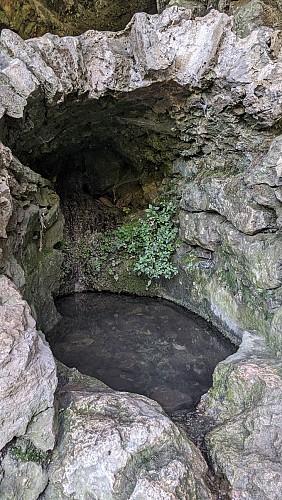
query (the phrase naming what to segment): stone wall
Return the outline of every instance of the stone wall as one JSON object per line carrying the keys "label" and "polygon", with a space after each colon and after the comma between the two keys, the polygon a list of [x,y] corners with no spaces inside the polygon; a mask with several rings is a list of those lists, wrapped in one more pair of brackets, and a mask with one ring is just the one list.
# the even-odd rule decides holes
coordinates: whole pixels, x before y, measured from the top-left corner
{"label": "stone wall", "polygon": [[39,327],[51,328],[58,317],[53,300],[53,294],[59,287],[62,253],[54,248],[63,238],[63,218],[59,206],[59,198],[51,187],[51,183],[27,167],[23,166],[12,154],[8,148],[1,145],[0,161],[1,183],[1,207],[0,216],[2,233],[0,238],[1,250],[1,257],[0,266],[1,272],[7,275],[23,293],[31,308]]}

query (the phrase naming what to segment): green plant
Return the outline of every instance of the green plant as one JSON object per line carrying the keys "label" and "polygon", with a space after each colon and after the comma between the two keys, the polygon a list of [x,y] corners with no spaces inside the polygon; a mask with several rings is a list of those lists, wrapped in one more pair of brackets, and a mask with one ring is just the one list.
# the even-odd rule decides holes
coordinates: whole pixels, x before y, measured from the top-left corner
{"label": "green plant", "polygon": [[88,234],[73,244],[66,245],[64,270],[66,275],[71,270],[75,271],[79,268],[82,275],[89,285],[95,285],[95,281],[100,274],[105,273],[117,282],[122,276],[134,273],[139,276],[147,278],[147,289],[153,280],[162,277],[169,279],[177,273],[177,269],[170,259],[176,248],[178,231],[173,222],[175,210],[172,202],[162,202],[157,206],[149,205],[145,211],[144,216],[132,219],[128,222],[121,225],[116,230],[109,230],[103,233]]}
{"label": "green plant", "polygon": [[174,205],[170,202],[166,204],[163,203],[158,206],[149,205],[145,212],[145,217],[131,222],[120,227],[114,232],[115,240],[115,244],[118,250],[122,249],[128,253],[133,262],[133,271],[140,275],[145,275],[148,279],[148,287],[153,279],[164,277],[168,279],[177,274],[177,268],[171,261],[171,257],[175,250],[178,231],[173,222],[175,211]]}

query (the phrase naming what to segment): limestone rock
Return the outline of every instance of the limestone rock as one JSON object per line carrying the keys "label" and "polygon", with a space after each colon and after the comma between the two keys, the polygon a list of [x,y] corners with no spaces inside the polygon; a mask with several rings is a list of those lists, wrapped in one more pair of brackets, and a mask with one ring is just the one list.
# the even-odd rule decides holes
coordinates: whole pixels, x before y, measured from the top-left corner
{"label": "limestone rock", "polygon": [[282,242],[281,233],[249,236],[241,233],[228,224],[221,225],[221,232],[224,248],[234,258],[234,267],[238,264],[238,269],[251,281],[253,285],[260,289],[274,289],[282,285],[282,273],[281,269],[282,257]]}
{"label": "limestone rock", "polygon": [[[72,380],[62,387],[59,397],[60,413],[60,435],[50,468],[50,480],[47,488],[43,495],[43,499],[55,499],[62,500],[70,497],[83,500],[87,497],[104,498],[108,500],[124,498],[135,500],[143,498],[157,499],[183,499],[192,497],[211,500],[212,496],[204,481],[206,465],[198,451],[164,413],[159,405],[143,396],[111,391],[102,384],[89,384],[90,377],[86,377],[86,390],[84,378],[81,374],[75,383],[74,371],[71,371]],[[65,370],[64,375],[65,384],[67,375]]]}
{"label": "limestone rock", "polygon": [[219,225],[223,223],[224,218],[218,215],[202,212],[192,213],[182,212],[180,215],[180,235],[183,240],[192,245],[198,245],[204,248],[214,251],[219,244],[221,240]]}
{"label": "limestone rock", "polygon": [[183,189],[182,208],[193,211],[215,211],[226,218],[229,221],[240,231],[247,234],[254,234],[265,229],[275,227],[275,214],[270,210],[255,203],[252,192],[245,187],[242,176],[229,178],[216,178],[206,179],[201,182],[195,181],[187,184]]}
{"label": "limestone rock", "polygon": [[26,431],[25,436],[33,445],[37,449],[46,452],[53,449],[55,444],[55,440],[57,435],[57,417],[54,406],[53,406],[33,417],[28,426]]}
{"label": "limestone rock", "polygon": [[[52,294],[58,287],[59,277],[59,270],[62,259],[61,253],[53,247],[63,239],[63,219],[60,209],[58,196],[53,190],[49,181],[22,164],[11,152],[8,148],[0,144],[0,154],[2,166],[2,172],[6,170],[5,183],[1,182],[3,203],[0,202],[0,230],[5,231],[5,240],[0,241],[2,256],[1,268],[13,281],[22,292],[30,304],[34,316],[42,327],[52,326],[58,315],[54,306]],[[7,232],[5,229],[8,223]]]}
{"label": "limestone rock", "polygon": [[278,356],[281,355],[282,347],[282,307],[279,307],[276,311],[274,315],[271,327],[269,334],[269,339],[270,345],[275,348],[278,352]]}
{"label": "limestone rock", "polygon": [[191,10],[191,14],[194,16],[201,16],[205,15],[206,11],[207,4],[205,0],[196,1],[182,0],[171,0],[167,2],[166,3],[168,7],[176,5],[180,7]]}
{"label": "limestone rock", "polygon": [[249,173],[246,177],[246,183],[252,186],[262,184],[267,184],[268,186],[277,187],[282,185],[282,136],[280,135],[274,139],[270,147],[268,152],[264,158],[261,164],[256,168],[250,169]]}
{"label": "limestone rock", "polygon": [[234,15],[234,29],[239,36],[244,37],[248,35],[253,30],[261,26],[267,26],[278,29],[281,29],[282,25],[281,3],[276,0],[270,2],[263,0],[245,0],[241,1],[231,2],[229,13]]}
{"label": "limestone rock", "polygon": [[1,169],[0,172],[0,238],[6,238],[7,236],[6,229],[12,214],[12,200],[8,183],[8,173],[5,169]]}
{"label": "limestone rock", "polygon": [[4,500],[18,499],[27,500],[37,500],[39,496],[45,488],[48,482],[48,472],[44,469],[40,460],[36,457],[32,459],[28,454],[26,456],[23,446],[25,445],[19,443],[20,440],[17,440],[10,449],[9,449],[1,463],[1,467],[5,476],[0,483],[0,497]]}
{"label": "limestone rock", "polygon": [[220,425],[207,436],[207,440],[212,458],[217,468],[225,474],[232,487],[232,498],[245,498],[249,500],[257,500],[262,497],[271,500],[279,500],[282,486],[282,449],[281,445],[282,421],[281,411],[282,397],[282,365],[280,359],[276,358],[266,345],[264,340],[246,332],[238,352],[219,364],[214,373],[214,386],[203,400],[207,413],[213,415]]}
{"label": "limestone rock", "polygon": [[[0,444],[0,450],[15,436],[20,436],[24,434],[31,419],[35,416],[53,407],[54,399],[54,393],[57,382],[55,365],[53,357],[48,344],[41,338],[36,330],[35,322],[31,316],[29,307],[11,282],[4,276],[0,276],[0,303],[1,361],[0,365],[1,373],[1,385],[0,389],[1,397],[1,421]],[[47,431],[41,428],[42,435]]]}

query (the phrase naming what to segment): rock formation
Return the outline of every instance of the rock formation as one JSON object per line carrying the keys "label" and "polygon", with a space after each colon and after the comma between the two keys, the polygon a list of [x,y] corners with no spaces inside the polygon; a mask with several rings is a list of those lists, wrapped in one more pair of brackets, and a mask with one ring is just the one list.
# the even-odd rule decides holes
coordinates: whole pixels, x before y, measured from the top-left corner
{"label": "rock formation", "polygon": [[215,416],[218,426],[206,436],[206,440],[214,463],[218,469],[224,473],[232,486],[232,498],[257,499],[261,498],[278,499],[282,486],[281,463],[281,435],[282,429],[281,406],[282,400],[281,359],[273,358],[273,353],[265,344],[264,340],[254,335],[246,333],[238,352],[219,364],[215,371],[213,389],[204,397],[202,402],[206,409],[207,414]]}
{"label": "rock formation", "polygon": [[[192,11],[172,6],[160,15],[136,14],[123,32],[114,33],[89,31],[75,38],[47,34],[40,38],[24,41],[15,33],[4,29],[1,34],[1,121],[0,216],[1,270],[15,283],[31,306],[41,328],[48,329],[57,319],[51,295],[58,290],[62,254],[58,247],[62,239],[63,219],[55,189],[59,187],[64,205],[79,216],[72,220],[73,242],[85,228],[79,223],[85,215],[84,199],[102,198],[104,192],[112,191],[112,203],[117,209],[120,193],[116,189],[129,179],[137,179],[143,194],[152,188],[158,190],[164,180],[174,185],[174,195],[178,201],[181,244],[176,256],[179,275],[156,286],[155,292],[193,309],[210,320],[238,343],[244,338],[240,352],[218,366],[214,387],[203,403],[204,411],[213,415],[219,425],[207,438],[214,466],[225,474],[232,487],[232,498],[278,499],[281,489],[281,454],[279,437],[281,433],[281,383],[282,295],[282,186],[280,121],[282,113],[282,51],[279,31],[263,26],[242,39],[237,37],[232,29],[232,21],[225,13],[212,10],[203,18],[192,19]],[[121,417],[116,428],[116,405],[123,411],[127,403],[136,427],[142,419],[147,430],[141,449],[137,443],[132,460],[136,460],[143,445],[151,465],[152,455],[146,444],[154,444],[153,433],[147,427],[147,416],[153,412],[163,433],[170,464],[157,464],[153,479],[147,466],[135,475],[124,498],[140,498],[145,484],[156,498],[177,498],[176,487],[180,489],[179,498],[186,498],[200,483],[202,490],[194,498],[210,498],[201,479],[205,469],[202,462],[189,480],[185,472],[197,458],[191,443],[184,441],[155,405],[140,398],[86,390],[82,382],[81,393],[76,389],[62,398],[61,432],[50,470],[50,482],[44,494],[46,498],[67,498],[71,491],[75,496],[78,486],[60,480],[66,467],[78,467],[66,450],[85,446],[80,434],[83,424],[87,427],[88,448],[82,458],[85,466],[101,423],[92,407],[105,399],[101,413],[116,436],[121,433],[119,447],[126,441],[125,462],[131,459],[126,423]],[[22,467],[29,478],[34,468],[27,459],[24,466],[15,464],[14,457],[26,456],[31,439],[26,434],[13,456],[8,450],[3,466],[7,482],[13,467]],[[35,400],[33,410],[26,409],[26,421],[2,442],[23,434],[28,423],[40,411]],[[46,486],[46,466],[40,457],[37,479],[36,499]],[[112,476],[107,489],[108,498],[119,498],[119,486]],[[166,469],[173,480],[164,494],[157,489]],[[92,494],[96,479],[92,473],[87,479],[87,494]],[[103,458],[101,468],[111,461],[101,447]],[[123,482],[121,463],[115,471]],[[111,414],[106,412],[107,400],[114,408]],[[183,448],[192,458],[184,462]],[[177,450],[172,450],[172,438],[178,442]],[[24,331],[28,320],[24,319],[19,331]],[[52,406],[50,399],[44,410]],[[11,486],[3,483],[9,493]],[[105,434],[106,443],[111,435]]]}
{"label": "rock formation", "polygon": [[[14,33],[4,30],[1,37],[4,82],[2,97],[2,139],[22,161],[50,178],[75,175],[75,157],[93,165],[102,148],[114,151],[132,165],[136,176],[167,168],[173,163],[182,197],[181,233],[187,245],[178,260],[184,273],[183,284],[190,292],[183,294],[177,278],[162,292],[198,311],[234,336],[241,337],[243,330],[254,330],[269,338],[279,350],[279,336],[275,332],[281,298],[281,238],[280,233],[281,211],[281,174],[279,166],[280,139],[275,127],[281,114],[279,73],[281,69],[279,41],[275,32],[262,28],[243,40],[237,40],[231,29],[230,18],[213,10],[203,19],[189,20],[189,12],[172,7],[159,16],[138,15],[122,34],[89,32],[77,38],[60,38],[48,34],[41,38],[24,42]],[[84,183],[82,176],[88,173],[77,171],[76,189]],[[192,267],[189,262],[195,255],[198,260]],[[196,224],[199,235],[192,233]]]}
{"label": "rock formation", "polygon": [[72,497],[83,500],[89,496],[111,499],[127,498],[133,500],[144,498],[156,499],[165,498],[191,498],[212,499],[212,495],[206,482],[207,466],[197,449],[163,412],[159,405],[145,397],[127,393],[117,393],[98,381],[86,376],[82,376],[75,370],[70,371],[60,368],[64,381],[59,389],[60,421],[60,435],[49,472],[50,482],[42,498],[63,500]]}
{"label": "rock formation", "polygon": [[175,5],[186,8],[191,10],[193,16],[204,16],[210,9],[214,8],[233,16],[233,29],[240,37],[244,37],[251,33],[251,31],[261,26],[266,26],[281,30],[282,22],[282,6],[280,0],[194,0],[156,0],[159,13],[166,7]]}

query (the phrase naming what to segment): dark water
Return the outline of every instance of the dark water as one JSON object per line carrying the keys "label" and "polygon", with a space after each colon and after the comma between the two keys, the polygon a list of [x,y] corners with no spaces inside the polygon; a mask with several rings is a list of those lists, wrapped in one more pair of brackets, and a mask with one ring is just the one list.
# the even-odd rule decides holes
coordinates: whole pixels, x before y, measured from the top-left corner
{"label": "dark water", "polygon": [[57,300],[57,307],[63,318],[51,333],[48,339],[56,358],[70,367],[75,367],[84,374],[95,376],[116,390],[127,391],[143,394],[159,402],[168,413],[181,409],[192,409],[212,383],[212,373],[217,363],[236,351],[235,347],[213,327],[203,319],[169,302],[162,300],[101,293],[80,293]]}

